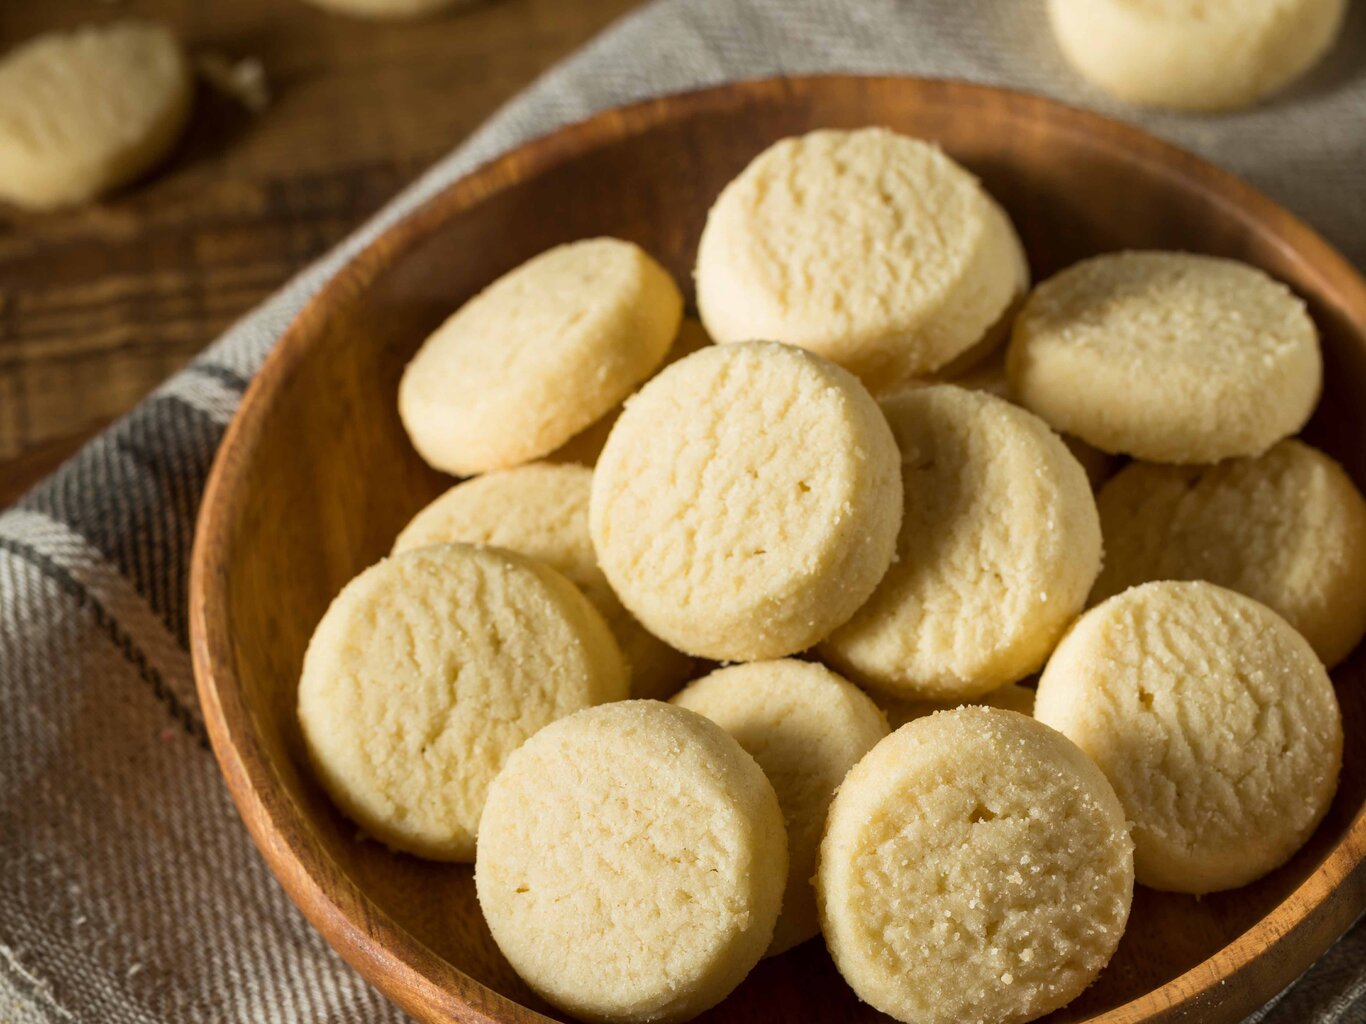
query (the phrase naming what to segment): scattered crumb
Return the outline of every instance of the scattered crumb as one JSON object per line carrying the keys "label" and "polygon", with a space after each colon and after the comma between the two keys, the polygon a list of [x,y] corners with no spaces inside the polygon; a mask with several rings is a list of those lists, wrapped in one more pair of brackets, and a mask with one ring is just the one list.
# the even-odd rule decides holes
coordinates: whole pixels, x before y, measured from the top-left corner
{"label": "scattered crumb", "polygon": [[248,57],[235,60],[217,51],[208,51],[196,56],[196,66],[202,78],[215,90],[235,100],[252,113],[260,113],[271,103],[271,95],[263,64],[258,58]]}

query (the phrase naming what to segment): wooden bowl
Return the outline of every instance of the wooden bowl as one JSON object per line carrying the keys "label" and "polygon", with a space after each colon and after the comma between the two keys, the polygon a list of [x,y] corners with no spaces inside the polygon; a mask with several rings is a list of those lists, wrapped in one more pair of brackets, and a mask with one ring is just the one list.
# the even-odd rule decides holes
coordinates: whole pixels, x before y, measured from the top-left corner
{"label": "wooden bowl", "polygon": [[[555,243],[602,233],[635,240],[660,258],[686,287],[705,213],[721,187],[768,143],[815,128],[882,124],[935,141],[977,173],[1014,217],[1038,280],[1088,254],[1128,247],[1180,248],[1239,258],[1267,269],[1305,297],[1323,333],[1325,396],[1305,436],[1340,459],[1360,486],[1366,485],[1366,453],[1359,411],[1366,408],[1366,283],[1316,234],[1261,194],[1217,168],[1125,125],[1035,97],[970,84],[891,77],[812,77],[740,83],[612,110],[519,148],[454,184],[357,256],[299,315],[256,378],[223,444],[202,507],[191,582],[193,656],[204,713],[226,781],[258,846],[292,898],[342,956],[420,1021],[543,1021],[554,1013],[519,981],[494,946],[477,907],[469,867],[430,864],[361,840],[309,777],[295,718],[295,688],[305,644],[329,601],[350,578],[383,555],[409,516],[451,482],[424,466],[405,438],[395,411],[399,372],[425,335],[461,302],[508,269]],[[1056,1021],[1236,1021],[1297,977],[1366,907],[1366,744],[1349,743],[1338,797],[1312,840],[1290,863],[1253,886],[1200,899],[1138,890],[1127,935],[1101,978]],[[877,1020],[840,980],[819,941],[762,963],[730,998],[704,1017],[709,1021]],[[1349,736],[1366,736],[1366,655],[1360,650],[1334,674]]]}

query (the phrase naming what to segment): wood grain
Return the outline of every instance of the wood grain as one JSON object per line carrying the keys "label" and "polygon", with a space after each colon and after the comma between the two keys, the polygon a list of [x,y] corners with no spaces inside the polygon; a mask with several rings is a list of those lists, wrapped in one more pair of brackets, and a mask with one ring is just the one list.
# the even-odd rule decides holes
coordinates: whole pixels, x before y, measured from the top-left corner
{"label": "wood grain", "polygon": [[0,52],[43,31],[129,15],[156,17],[171,25],[194,53],[257,58],[264,65],[274,98],[268,109],[253,115],[236,101],[201,85],[188,134],[164,166],[144,181],[90,207],[36,216],[0,205],[0,508],[52,467],[34,452],[70,451],[97,426],[125,411],[239,317],[372,212],[548,65],[583,42],[637,0],[493,0],[424,21],[375,24],[335,16],[297,0],[128,0],[113,6],[85,0],[0,1]]}
{"label": "wood grain", "polygon": [[[477,908],[468,868],[427,864],[359,840],[309,778],[294,719],[295,683],[307,639],[330,599],[352,575],[386,552],[399,526],[446,483],[411,452],[394,410],[400,368],[428,331],[477,288],[551,244],[603,232],[637,241],[663,260],[685,285],[706,209],[721,186],[767,142],[815,127],[881,123],[938,141],[978,173],[1015,218],[1038,277],[1091,253],[1125,247],[1177,247],[1246,259],[1288,282],[1307,300],[1323,334],[1327,390],[1306,436],[1342,460],[1360,487],[1366,483],[1360,409],[1366,408],[1366,283],[1310,229],[1241,181],[1130,127],[1033,97],[977,86],[893,78],[818,77],[737,84],[611,111],[509,154],[446,191],[363,253],[301,314],[259,377],[225,440],[203,507],[191,579],[191,632],[197,680],[215,750],[247,826],[292,897],[344,957],[420,1020],[540,1022],[549,1011],[515,977],[490,940]],[[1238,1020],[1295,978],[1366,906],[1366,747],[1349,744],[1340,791],[1324,823],[1292,862],[1251,887],[1199,899],[1139,890],[1124,943],[1096,985],[1053,1020],[1115,1023]],[[842,985],[819,941],[763,963],[707,1021],[879,1020]],[[1349,736],[1366,731],[1366,653],[1360,650],[1335,672]]]}

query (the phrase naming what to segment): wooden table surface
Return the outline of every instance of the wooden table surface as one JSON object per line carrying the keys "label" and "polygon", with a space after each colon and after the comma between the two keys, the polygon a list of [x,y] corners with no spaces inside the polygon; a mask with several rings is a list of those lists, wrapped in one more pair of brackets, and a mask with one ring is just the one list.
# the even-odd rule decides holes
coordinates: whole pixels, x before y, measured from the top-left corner
{"label": "wooden table surface", "polygon": [[0,0],[0,51],[47,30],[126,15],[158,17],[176,29],[193,54],[258,59],[264,67],[273,101],[259,114],[201,84],[190,129],[169,160],[148,178],[93,206],[41,216],[0,207],[0,507],[6,505],[122,412],[469,133],[499,105],[543,70],[635,4],[636,0],[493,0],[421,22],[377,23],[345,19],[295,0]]}

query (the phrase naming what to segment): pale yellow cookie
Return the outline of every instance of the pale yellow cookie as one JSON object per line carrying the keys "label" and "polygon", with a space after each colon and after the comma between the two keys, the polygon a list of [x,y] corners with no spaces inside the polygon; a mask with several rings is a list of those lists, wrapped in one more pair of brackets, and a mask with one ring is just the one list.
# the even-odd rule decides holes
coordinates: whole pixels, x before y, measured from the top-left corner
{"label": "pale yellow cookie", "polygon": [[[550,461],[576,463],[590,467],[595,465],[611,431],[624,406],[623,402],[547,457]],[[660,370],[705,347],[710,346],[712,342],[699,321],[687,315],[683,320],[678,334],[668,352]]]}
{"label": "pale yellow cookie", "polygon": [[901,513],[901,486],[897,446],[877,404],[851,374],[800,348],[758,342],[705,348],[670,367],[633,397],[614,427],[594,474],[589,521],[601,568],[623,603],[648,629],[680,650],[719,660],[749,661],[781,657],[807,648],[850,617],[869,596],[892,560]]}
{"label": "pale yellow cookie", "polygon": [[538,562],[501,550],[463,545],[441,545],[410,551],[379,562],[348,583],[326,612],[308,645],[298,692],[298,713],[305,743],[319,780],[341,809],[371,835],[394,848],[437,860],[468,861],[474,858],[476,829],[488,787],[510,753],[544,725],[589,705],[626,698],[627,678],[621,655],[599,613],[565,577]]}
{"label": "pale yellow cookie", "polygon": [[1310,646],[1284,619],[1256,601],[1209,583],[1163,581],[1136,586],[1087,612],[1064,638],[1041,676],[1035,706],[1035,718],[1067,735],[1098,764],[1114,786],[1133,826],[1137,881],[1154,888],[1196,894],[1244,886],[1287,861],[1307,839],[1327,809],[1337,785],[1343,740],[1339,709],[1329,677]]}
{"label": "pale yellow cookie", "polygon": [[[981,390],[1013,402],[1006,370],[1005,350],[1001,348],[986,359],[960,374],[944,378],[945,382],[973,390]],[[1115,472],[1120,460],[1116,457],[1070,435],[1060,434],[1061,439],[1085,471],[1093,489],[1097,489]]]}
{"label": "pale yellow cookie", "polygon": [[632,696],[663,699],[675,692],[691,673],[694,661],[649,633],[624,609],[599,568],[589,532],[588,511],[592,472],[581,465],[534,463],[495,472],[457,484],[418,513],[396,540],[394,554],[436,543],[462,542],[491,545],[515,551],[548,564],[577,585],[598,609],[614,635],[629,666]]}
{"label": "pale yellow cookie", "polygon": [[1330,47],[1341,28],[1347,0],[1049,0],[1049,14],[1054,34],[1067,61],[1091,83],[1128,102],[1196,111],[1221,111],[1250,105],[1288,85],[1315,64]]}
{"label": "pale yellow cookie", "polygon": [[448,7],[471,4],[475,0],[306,0],[316,6],[338,13],[362,18],[386,20],[423,17]]}
{"label": "pale yellow cookie", "polygon": [[678,330],[683,299],[666,271],[636,244],[610,238],[597,238],[554,247],[509,272],[463,306],[426,340],[404,372],[399,391],[399,412],[412,442],[427,463],[458,476],[515,466],[550,453],[613,408],[659,365]]}
{"label": "pale yellow cookie", "polygon": [[1101,536],[1095,504],[1085,473],[1057,436],[1037,417],[992,395],[946,384],[908,390],[881,403],[901,451],[905,509],[894,562],[869,601],[819,646],[821,658],[854,680],[893,696],[955,702],[981,695],[1021,678],[1040,667],[1069,622],[1080,612],[1101,565]]}
{"label": "pale yellow cookie", "polygon": [[1049,279],[1032,291],[1015,323],[1006,365],[1014,396],[1055,428],[1105,450],[1157,462],[1200,463],[1259,453],[1303,427],[1318,400],[1322,373],[1317,331],[1299,297],[1255,267],[1231,260],[1175,252],[1121,252],[1086,259]]}
{"label": "pale yellow cookie", "polygon": [[492,785],[482,820],[475,874],[478,899],[496,943],[523,980],[552,1004],[580,1019],[599,1022],[672,1022],[686,1020],[721,1001],[746,975],[770,943],[788,868],[783,818],[772,787],[755,761],[721,727],[690,711],[655,701],[627,701],[586,710],[545,728],[518,750]]}
{"label": "pale yellow cookie", "polygon": [[782,908],[767,955],[776,955],[820,933],[812,878],[829,805],[847,772],[888,733],[887,723],[877,706],[859,689],[817,663],[787,659],[726,667],[691,683],[673,698],[673,703],[703,715],[722,726],[757,762],[773,785],[784,816],[788,835],[789,873]]}
{"label": "pale yellow cookie", "polygon": [[1337,461],[1297,440],[1285,440],[1257,458],[1229,460],[1208,467],[1179,467],[1133,462],[1102,488],[1098,497],[1107,561],[1091,596],[1095,603],[1142,582],[1161,579],[1208,580],[1256,599],[1281,615],[1308,640],[1330,669],[1347,656],[1366,632],[1366,501]]}
{"label": "pale yellow cookie", "polygon": [[1094,979],[1113,954],[1127,922],[1134,878],[1132,848],[1123,811],[1110,784],[1084,754],[1059,734],[1017,713],[991,708],[967,707],[916,720],[881,742],[848,774],[831,807],[816,880],[826,943],[842,976],[865,1002],[907,1024],[960,1024],[969,1020],[1013,1024],[1034,1019],[1071,1001]]}
{"label": "pale yellow cookie", "polygon": [[183,48],[167,28],[156,23],[126,20],[40,36],[11,51],[0,63],[0,198],[24,207],[43,209],[84,202],[137,178],[163,158],[178,138],[191,109],[194,82]]}
{"label": "pale yellow cookie", "polygon": [[1035,693],[1033,689],[1017,684],[1008,685],[967,701],[951,702],[891,698],[880,695],[877,702],[884,714],[891,729],[895,730],[911,721],[928,716],[936,712],[964,706],[990,706],[1012,711],[1032,717]]}
{"label": "pale yellow cookie", "polygon": [[875,392],[884,393],[915,377],[941,368],[979,342],[1023,288],[1028,272],[1021,245],[1007,217],[971,174],[931,144],[876,127],[853,131],[822,130],[780,141],[761,153],[716,199],[700,240],[696,270],[697,302],[703,323],[717,343],[770,339],[808,348],[852,370]]}

